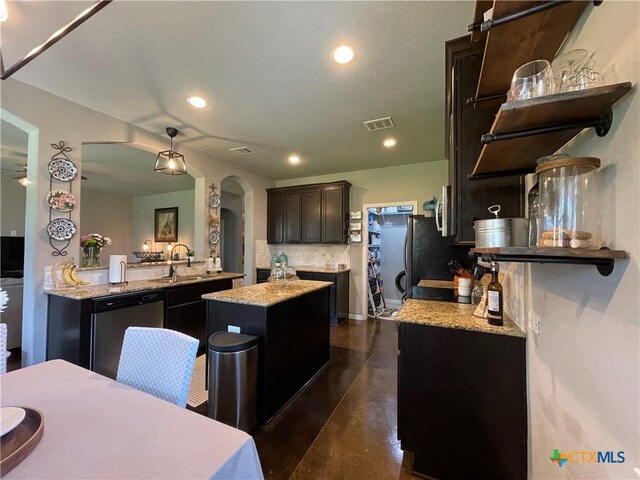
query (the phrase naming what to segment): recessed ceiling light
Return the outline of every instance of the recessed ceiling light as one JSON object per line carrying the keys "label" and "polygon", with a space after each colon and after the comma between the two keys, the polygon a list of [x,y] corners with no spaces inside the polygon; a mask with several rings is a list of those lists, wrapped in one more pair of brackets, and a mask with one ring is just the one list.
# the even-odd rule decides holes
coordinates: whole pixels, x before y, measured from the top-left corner
{"label": "recessed ceiling light", "polygon": [[18,181],[20,184],[26,187],[28,185],[32,183],[26,178],[28,177],[22,177],[24,178],[20,178]]}
{"label": "recessed ceiling light", "polygon": [[298,155],[291,155],[288,157],[288,161],[292,164],[296,164],[300,163],[301,159]]}
{"label": "recessed ceiling light", "polygon": [[206,100],[201,97],[197,96],[192,96],[187,98],[187,102],[193,106],[197,108],[204,108],[207,104]]}
{"label": "recessed ceiling light", "polygon": [[383,141],[383,145],[388,148],[390,148],[396,145],[396,139],[391,137],[389,138],[388,138]]}
{"label": "recessed ceiling light", "polygon": [[353,49],[346,45],[342,45],[333,50],[331,55],[332,59],[337,63],[344,64],[348,63],[353,60],[355,54],[354,53]]}

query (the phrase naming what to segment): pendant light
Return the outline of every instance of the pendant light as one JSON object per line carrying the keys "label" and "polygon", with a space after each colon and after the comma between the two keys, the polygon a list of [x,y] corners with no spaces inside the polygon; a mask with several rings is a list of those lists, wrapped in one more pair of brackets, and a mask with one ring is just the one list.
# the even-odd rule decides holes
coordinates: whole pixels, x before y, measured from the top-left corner
{"label": "pendant light", "polygon": [[169,175],[180,175],[187,174],[187,168],[183,155],[173,150],[173,138],[179,133],[176,128],[168,127],[167,126],[166,131],[171,140],[170,149],[158,153],[154,169],[157,172]]}

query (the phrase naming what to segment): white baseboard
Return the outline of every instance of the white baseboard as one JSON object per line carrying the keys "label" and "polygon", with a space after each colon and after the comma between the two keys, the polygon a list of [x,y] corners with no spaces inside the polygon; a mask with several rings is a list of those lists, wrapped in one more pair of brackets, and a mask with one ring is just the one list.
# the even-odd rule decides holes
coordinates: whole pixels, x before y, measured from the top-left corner
{"label": "white baseboard", "polygon": [[356,314],[352,314],[350,313],[348,317],[349,319],[360,320],[366,320],[367,318],[362,315]]}

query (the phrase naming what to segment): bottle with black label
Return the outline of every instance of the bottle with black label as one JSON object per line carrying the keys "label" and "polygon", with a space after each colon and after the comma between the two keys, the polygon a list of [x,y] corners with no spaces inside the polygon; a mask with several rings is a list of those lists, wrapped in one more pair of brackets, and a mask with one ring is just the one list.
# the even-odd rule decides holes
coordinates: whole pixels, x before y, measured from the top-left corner
{"label": "bottle with black label", "polygon": [[491,269],[492,279],[487,288],[487,292],[488,320],[489,324],[497,326],[503,326],[503,288],[498,279],[499,268],[499,264],[495,262],[491,262]]}

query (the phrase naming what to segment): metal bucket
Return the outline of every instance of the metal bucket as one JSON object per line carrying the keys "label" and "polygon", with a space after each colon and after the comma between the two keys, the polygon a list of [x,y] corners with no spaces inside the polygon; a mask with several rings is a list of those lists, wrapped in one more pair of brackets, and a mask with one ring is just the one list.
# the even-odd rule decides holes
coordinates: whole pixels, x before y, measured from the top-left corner
{"label": "metal bucket", "polygon": [[497,214],[500,210],[499,206],[491,206],[488,211],[495,214],[496,218],[492,219],[478,220],[474,222],[475,240],[475,244],[476,248],[506,247],[524,247],[528,246],[528,222],[526,218],[497,218]]}

